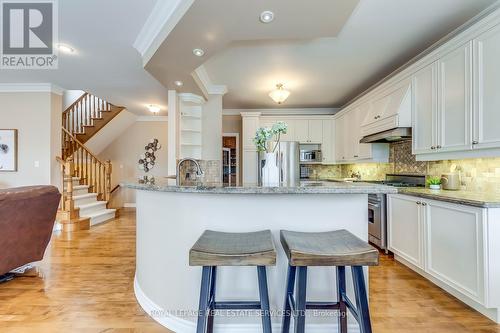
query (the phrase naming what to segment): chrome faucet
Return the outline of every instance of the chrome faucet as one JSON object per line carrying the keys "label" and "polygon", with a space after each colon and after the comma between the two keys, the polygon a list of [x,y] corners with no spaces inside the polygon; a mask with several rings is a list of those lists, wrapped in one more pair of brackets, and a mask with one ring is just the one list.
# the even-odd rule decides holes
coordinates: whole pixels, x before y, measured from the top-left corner
{"label": "chrome faucet", "polygon": [[185,158],[183,159],[182,159],[178,162],[177,167],[176,181],[177,185],[180,185],[181,180],[180,177],[180,169],[182,164],[187,161],[190,161],[194,163],[197,169],[196,172],[196,176],[199,177],[203,176],[205,174],[204,173],[198,161],[192,158]]}

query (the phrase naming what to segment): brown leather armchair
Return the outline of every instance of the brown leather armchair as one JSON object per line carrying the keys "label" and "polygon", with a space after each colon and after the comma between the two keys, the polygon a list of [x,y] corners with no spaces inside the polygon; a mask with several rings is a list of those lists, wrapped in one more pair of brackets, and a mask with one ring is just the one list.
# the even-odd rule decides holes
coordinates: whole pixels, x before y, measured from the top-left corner
{"label": "brown leather armchair", "polygon": [[56,187],[50,186],[31,186],[0,190],[0,275],[4,274],[14,269],[35,261],[42,260],[46,248],[50,240],[60,200],[61,195]]}

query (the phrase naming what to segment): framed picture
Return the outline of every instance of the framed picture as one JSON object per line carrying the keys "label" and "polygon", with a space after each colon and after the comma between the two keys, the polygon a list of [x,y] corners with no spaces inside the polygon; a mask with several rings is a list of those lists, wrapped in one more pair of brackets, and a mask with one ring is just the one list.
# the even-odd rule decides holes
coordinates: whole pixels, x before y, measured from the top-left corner
{"label": "framed picture", "polygon": [[0,172],[13,172],[17,171],[17,143],[17,133],[18,135],[17,129],[0,129]]}

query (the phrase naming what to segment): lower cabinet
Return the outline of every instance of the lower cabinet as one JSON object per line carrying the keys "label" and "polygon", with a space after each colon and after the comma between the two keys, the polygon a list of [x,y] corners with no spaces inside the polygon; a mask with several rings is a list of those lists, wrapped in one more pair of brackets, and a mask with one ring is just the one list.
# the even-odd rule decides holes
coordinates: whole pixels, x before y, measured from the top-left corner
{"label": "lower cabinet", "polygon": [[388,247],[393,253],[421,270],[447,287],[482,305],[486,304],[486,294],[487,267],[485,257],[488,252],[484,239],[486,239],[485,224],[486,209],[454,204],[404,195],[388,195]]}
{"label": "lower cabinet", "polygon": [[388,240],[389,250],[398,255],[419,268],[424,269],[424,254],[423,221],[421,201],[416,201],[414,197],[401,196],[390,196],[388,202]]}

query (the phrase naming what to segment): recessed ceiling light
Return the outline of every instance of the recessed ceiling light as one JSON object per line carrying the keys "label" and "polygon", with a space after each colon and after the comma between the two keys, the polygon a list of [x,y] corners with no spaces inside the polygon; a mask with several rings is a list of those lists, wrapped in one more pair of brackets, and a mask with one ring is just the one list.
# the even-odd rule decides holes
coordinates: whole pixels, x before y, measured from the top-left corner
{"label": "recessed ceiling light", "polygon": [[193,54],[199,57],[203,56],[205,54],[204,50],[197,48],[195,49],[193,49]]}
{"label": "recessed ceiling light", "polygon": [[263,11],[260,15],[260,21],[263,23],[269,23],[273,21],[274,19],[274,13],[270,11]]}
{"label": "recessed ceiling light", "polygon": [[174,84],[179,87],[183,86],[183,82],[181,81],[174,81]]}
{"label": "recessed ceiling light", "polygon": [[152,105],[148,105],[148,108],[150,112],[155,113],[155,114],[160,112],[161,109],[160,106],[151,104]]}
{"label": "recessed ceiling light", "polygon": [[73,48],[67,45],[63,44],[58,44],[57,46],[58,50],[64,53],[68,54],[72,54],[76,51]]}

